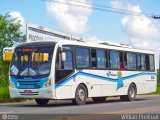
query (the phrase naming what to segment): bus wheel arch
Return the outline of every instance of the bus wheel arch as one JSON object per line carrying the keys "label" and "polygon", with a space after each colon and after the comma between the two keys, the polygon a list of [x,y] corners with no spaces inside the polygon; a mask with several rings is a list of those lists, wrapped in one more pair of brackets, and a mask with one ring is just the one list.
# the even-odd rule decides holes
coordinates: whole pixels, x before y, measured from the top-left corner
{"label": "bus wheel arch", "polygon": [[137,87],[135,83],[133,81],[129,86],[128,88],[127,95],[124,95],[120,96],[120,99],[123,101],[134,101],[137,94]]}
{"label": "bus wheel arch", "polygon": [[86,104],[85,103],[88,97],[88,91],[87,87],[84,83],[80,83],[77,87],[75,93],[75,98],[71,101],[75,104],[80,105]]}

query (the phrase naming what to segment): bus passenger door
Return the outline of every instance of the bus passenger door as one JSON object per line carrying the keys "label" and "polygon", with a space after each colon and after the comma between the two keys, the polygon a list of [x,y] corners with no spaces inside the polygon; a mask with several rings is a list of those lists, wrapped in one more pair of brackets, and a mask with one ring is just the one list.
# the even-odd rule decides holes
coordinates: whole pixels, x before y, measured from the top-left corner
{"label": "bus passenger door", "polygon": [[61,51],[61,49],[58,50],[56,60],[56,69],[55,67],[56,71],[55,74],[56,94],[57,99],[64,99],[69,98],[71,97],[72,89],[71,81],[67,81],[69,76],[74,73],[73,64],[73,53],[71,47],[63,47]]}

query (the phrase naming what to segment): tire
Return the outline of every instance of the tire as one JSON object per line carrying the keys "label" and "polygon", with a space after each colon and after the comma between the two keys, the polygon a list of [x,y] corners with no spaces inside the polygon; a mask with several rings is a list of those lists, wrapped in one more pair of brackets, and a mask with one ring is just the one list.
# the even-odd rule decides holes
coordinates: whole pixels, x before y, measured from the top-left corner
{"label": "tire", "polygon": [[49,101],[49,99],[35,99],[36,103],[40,106],[45,106]]}
{"label": "tire", "polygon": [[75,99],[72,100],[74,104],[79,105],[84,105],[87,99],[87,95],[88,96],[86,87],[82,84],[80,84],[77,88],[75,94]]}
{"label": "tire", "polygon": [[129,88],[128,89],[128,95],[120,96],[120,99],[123,101],[134,101],[136,96],[137,92],[136,86],[134,84],[130,84]]}
{"label": "tire", "polygon": [[93,97],[92,100],[96,103],[102,103],[106,101],[106,97]]}

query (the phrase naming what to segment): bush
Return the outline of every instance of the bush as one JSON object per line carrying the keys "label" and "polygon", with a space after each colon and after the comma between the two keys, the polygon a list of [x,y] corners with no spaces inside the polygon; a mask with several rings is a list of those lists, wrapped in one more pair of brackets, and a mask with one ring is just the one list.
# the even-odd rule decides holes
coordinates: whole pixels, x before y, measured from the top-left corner
{"label": "bush", "polygon": [[10,63],[9,62],[5,62],[1,59],[3,58],[0,58],[0,87],[4,87],[8,86],[8,79],[9,67]]}
{"label": "bush", "polygon": [[9,86],[8,82],[9,74],[8,76],[10,63],[8,62],[3,61],[1,57],[0,59],[0,103],[5,102],[16,102],[26,100],[24,99],[10,99],[9,90]]}

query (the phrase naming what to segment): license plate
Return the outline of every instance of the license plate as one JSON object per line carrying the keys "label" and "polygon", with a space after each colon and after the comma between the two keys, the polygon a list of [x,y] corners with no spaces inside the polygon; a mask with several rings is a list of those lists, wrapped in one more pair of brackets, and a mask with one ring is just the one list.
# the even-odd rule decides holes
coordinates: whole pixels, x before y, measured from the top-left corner
{"label": "license plate", "polygon": [[32,93],[32,90],[24,90],[24,93],[28,94]]}

